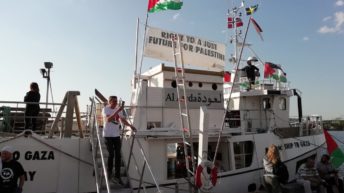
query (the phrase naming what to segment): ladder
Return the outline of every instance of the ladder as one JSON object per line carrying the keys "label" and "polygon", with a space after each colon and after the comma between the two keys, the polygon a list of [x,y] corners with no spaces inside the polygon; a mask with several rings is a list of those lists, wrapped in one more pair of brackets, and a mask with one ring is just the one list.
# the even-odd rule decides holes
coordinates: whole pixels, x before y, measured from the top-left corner
{"label": "ladder", "polygon": [[[191,179],[194,175],[195,171],[194,156],[194,152],[192,134],[188,105],[187,100],[188,100],[185,85],[185,77],[183,57],[182,50],[180,40],[178,34],[177,37],[172,38],[173,55],[174,59],[175,67],[175,73],[176,85],[178,101],[180,121],[182,133],[184,153],[187,173],[187,177],[186,179],[189,183],[189,193],[193,192],[194,183]],[[180,58],[177,61],[177,55]]]}

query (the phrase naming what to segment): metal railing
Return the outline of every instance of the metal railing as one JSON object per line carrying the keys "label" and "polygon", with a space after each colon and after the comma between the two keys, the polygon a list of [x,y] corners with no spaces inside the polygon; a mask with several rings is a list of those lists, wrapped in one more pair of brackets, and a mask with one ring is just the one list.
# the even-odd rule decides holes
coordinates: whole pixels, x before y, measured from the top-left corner
{"label": "metal railing", "polygon": [[[67,119],[66,114],[66,110],[63,110],[61,117],[57,118],[57,110],[61,107],[62,103],[47,103],[43,102],[39,103],[35,102],[8,101],[0,101],[0,132],[5,133],[13,134],[17,134],[21,132],[26,129],[34,129],[30,126],[29,128],[25,125],[25,119],[36,119],[36,123],[37,127],[35,128],[34,132],[38,134],[45,135],[51,131],[54,120],[57,124],[58,129],[53,132],[54,135],[61,137],[62,133],[65,129],[65,120]],[[26,107],[29,103],[30,104],[40,105],[40,110],[38,116],[31,116],[25,115]],[[86,125],[88,117],[86,117],[82,112],[81,119],[81,126],[85,133],[88,133]],[[72,128],[77,126],[76,122],[71,129],[74,131],[74,135],[77,130]],[[76,119],[75,115],[72,119]]]}
{"label": "metal railing", "polygon": [[[91,113],[90,119],[91,127],[90,137],[93,155],[94,168],[95,172],[97,192],[99,193],[101,190],[102,180],[104,177],[106,188],[108,193],[112,190],[110,190],[109,180],[107,175],[107,171],[105,163],[104,154],[101,144],[100,130],[97,119],[99,118],[96,113],[97,112],[96,108],[96,104],[94,98],[91,101],[91,108],[89,112]],[[159,185],[153,173],[145,152],[141,143],[138,139],[135,138],[135,135],[130,136],[131,140],[130,145],[130,149],[129,156],[126,168],[126,173],[128,174],[130,163],[132,158],[134,160],[135,168],[138,172],[138,176],[140,176],[139,182],[138,193],[142,188],[146,192],[143,179],[145,168],[147,167],[157,189],[157,192],[161,192]],[[138,146],[140,153],[141,151],[142,159],[145,161],[141,170],[139,169],[137,159],[133,155],[134,143],[135,141]],[[100,175],[98,172],[99,167],[98,165],[97,158],[98,151],[100,152],[101,166],[102,172]],[[128,130],[124,130],[125,133]],[[128,112],[123,112],[126,114]],[[122,128],[124,128],[123,126],[122,124]]]}
{"label": "metal railing", "polygon": [[[110,193],[109,179],[108,178],[107,171],[104,158],[104,154],[102,149],[101,147],[101,143],[96,114],[96,104],[94,100],[95,99],[91,100],[90,118],[90,122],[89,122],[91,125],[90,130],[91,128],[90,137],[92,152],[92,157],[94,165],[94,169],[96,182],[97,193],[101,193],[102,177],[101,175],[102,173],[105,180],[106,190],[109,193]],[[98,172],[98,165],[97,158],[98,150],[100,152],[101,166],[102,172],[100,175]]]}

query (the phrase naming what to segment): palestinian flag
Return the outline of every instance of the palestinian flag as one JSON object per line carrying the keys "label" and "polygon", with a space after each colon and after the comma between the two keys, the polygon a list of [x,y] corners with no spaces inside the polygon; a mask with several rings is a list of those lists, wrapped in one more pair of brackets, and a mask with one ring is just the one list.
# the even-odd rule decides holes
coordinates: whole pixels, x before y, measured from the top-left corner
{"label": "palestinian flag", "polygon": [[280,65],[275,64],[268,62],[266,62],[264,66],[264,78],[271,78],[271,77],[276,80],[282,82],[287,82],[286,74],[283,70]]}
{"label": "palestinian flag", "polygon": [[183,2],[180,0],[149,0],[148,5],[148,12],[152,13],[164,10],[169,10],[167,9],[174,10],[178,10],[182,8]]}
{"label": "palestinian flag", "polygon": [[327,147],[328,152],[330,156],[330,161],[335,168],[337,168],[341,166],[344,161],[344,155],[342,151],[338,146],[335,141],[332,137],[328,132],[328,131],[324,129],[324,133],[326,141]]}

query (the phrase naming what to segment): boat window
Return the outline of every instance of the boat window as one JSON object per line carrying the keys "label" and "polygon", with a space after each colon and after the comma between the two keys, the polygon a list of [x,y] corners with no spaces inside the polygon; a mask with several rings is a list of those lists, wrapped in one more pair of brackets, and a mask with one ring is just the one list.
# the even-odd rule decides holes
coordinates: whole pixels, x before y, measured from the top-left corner
{"label": "boat window", "polygon": [[171,83],[171,86],[174,88],[176,88],[177,85],[175,80],[174,79]]}
{"label": "boat window", "polygon": [[191,81],[188,83],[189,87],[192,87],[193,85],[193,83]]}
{"label": "boat window", "polygon": [[286,98],[282,97],[279,99],[279,108],[282,110],[286,110],[287,109],[286,104]]}
{"label": "boat window", "polygon": [[[241,126],[240,117],[240,111],[236,110],[230,110],[232,111],[227,111],[225,121],[225,127],[236,128],[237,128]],[[233,101],[232,99],[231,102]]]}
{"label": "boat window", "polygon": [[200,88],[203,87],[203,83],[202,82],[198,82],[200,83],[198,84]]}
{"label": "boat window", "polygon": [[263,98],[263,109],[270,109],[271,108],[270,99],[271,98]]}
{"label": "boat window", "polygon": [[149,130],[153,128],[160,128],[161,126],[161,122],[147,122],[147,130]]}
{"label": "boat window", "polygon": [[212,85],[212,89],[215,90],[217,90],[217,84],[213,83]]}
{"label": "boat window", "polygon": [[233,145],[234,150],[235,168],[238,169],[242,168],[249,167],[252,163],[253,154],[254,146],[252,141],[245,141],[241,142],[235,142]]}

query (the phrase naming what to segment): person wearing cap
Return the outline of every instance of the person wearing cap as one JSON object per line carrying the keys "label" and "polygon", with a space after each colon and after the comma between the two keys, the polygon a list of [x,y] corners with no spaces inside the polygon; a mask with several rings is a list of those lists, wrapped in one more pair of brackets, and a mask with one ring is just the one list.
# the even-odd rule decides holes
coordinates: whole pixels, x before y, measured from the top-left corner
{"label": "person wearing cap", "polygon": [[[13,155],[14,149],[10,146],[6,146],[1,149],[1,155],[2,167],[0,175],[0,192],[3,193],[21,193],[23,188],[25,178],[24,176],[25,172],[21,164],[17,161],[13,159]],[[18,178],[19,180],[19,185],[18,182]]]}
{"label": "person wearing cap", "polygon": [[253,86],[250,86],[255,84],[256,73],[257,74],[259,73],[259,69],[256,66],[252,65],[252,62],[256,62],[258,61],[256,57],[252,56],[254,57],[249,56],[251,57],[248,57],[247,62],[248,65],[241,69],[241,70],[246,72],[248,80],[249,80],[249,89],[253,88],[251,87]]}

